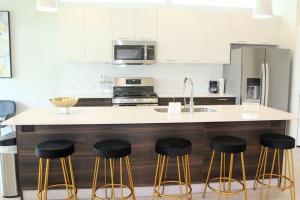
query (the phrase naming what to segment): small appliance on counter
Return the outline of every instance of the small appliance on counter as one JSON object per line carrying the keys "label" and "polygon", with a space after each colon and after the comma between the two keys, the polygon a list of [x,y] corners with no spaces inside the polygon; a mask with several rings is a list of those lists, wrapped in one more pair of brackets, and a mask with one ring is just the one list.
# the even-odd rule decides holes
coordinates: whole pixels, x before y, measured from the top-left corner
{"label": "small appliance on counter", "polygon": [[210,82],[209,80],[209,92],[212,93],[219,93],[219,85],[218,81],[211,80]]}
{"label": "small appliance on counter", "polygon": [[112,102],[113,106],[157,106],[158,104],[158,97],[156,93],[154,91],[154,82],[153,78],[146,77],[142,78],[135,77],[135,78],[114,78],[113,97]]}

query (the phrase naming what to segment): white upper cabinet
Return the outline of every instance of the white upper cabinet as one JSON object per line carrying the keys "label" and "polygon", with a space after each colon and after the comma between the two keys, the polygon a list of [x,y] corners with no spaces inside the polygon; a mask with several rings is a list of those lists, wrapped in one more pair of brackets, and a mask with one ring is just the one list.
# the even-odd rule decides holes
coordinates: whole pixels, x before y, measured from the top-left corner
{"label": "white upper cabinet", "polygon": [[112,62],[112,10],[108,8],[100,8],[90,7],[86,9],[86,61],[90,63],[103,62]]}
{"label": "white upper cabinet", "polygon": [[205,51],[205,57],[206,63],[229,63],[230,61],[230,14],[226,13],[216,12],[208,12],[207,14],[206,12],[207,22],[206,28]]}
{"label": "white upper cabinet", "polygon": [[175,9],[158,9],[157,26],[157,50],[158,62],[165,63],[180,63],[181,61],[182,51],[181,52],[182,46],[181,36],[182,30],[182,21],[181,12]]}
{"label": "white upper cabinet", "polygon": [[85,9],[83,8],[67,7],[69,8],[61,7],[59,15],[60,19],[59,28],[60,52],[60,56],[63,62],[74,63],[80,63],[85,61]]}
{"label": "white upper cabinet", "polygon": [[233,13],[231,19],[232,19],[231,26],[231,43],[246,44],[259,44],[274,45],[278,45],[279,34],[280,22],[280,17],[275,16],[269,19],[254,19],[250,13]]}
{"label": "white upper cabinet", "polygon": [[156,40],[157,28],[157,9],[153,8],[138,8],[136,9],[135,10],[134,18],[135,34],[135,40],[150,40],[154,41]]}
{"label": "white upper cabinet", "polygon": [[113,12],[112,17],[112,24],[113,36],[113,40],[134,40],[134,9],[130,8],[114,8],[112,12]]}
{"label": "white upper cabinet", "polygon": [[195,10],[191,10],[193,11],[183,11],[182,20],[182,59],[183,63],[199,63],[204,62],[205,58],[205,48],[206,32],[207,16],[202,12]]}
{"label": "white upper cabinet", "polygon": [[253,19],[254,21],[254,27],[253,40],[255,44],[277,45],[279,45],[279,41],[280,23],[280,17],[276,16],[271,17],[273,18],[267,19]]}

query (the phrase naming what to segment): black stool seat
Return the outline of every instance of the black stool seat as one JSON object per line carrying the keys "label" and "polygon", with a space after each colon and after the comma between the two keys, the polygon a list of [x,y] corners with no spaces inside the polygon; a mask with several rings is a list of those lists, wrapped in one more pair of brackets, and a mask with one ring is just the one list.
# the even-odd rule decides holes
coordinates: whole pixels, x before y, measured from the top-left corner
{"label": "black stool seat", "polygon": [[97,142],[94,146],[94,153],[98,156],[108,158],[118,158],[127,156],[131,154],[131,144],[128,142],[124,140],[104,140]]}
{"label": "black stool seat", "polygon": [[192,145],[190,141],[184,139],[176,138],[163,138],[165,139],[161,139],[156,142],[156,148],[155,146],[156,152],[157,153],[162,155],[171,156],[179,156],[186,155],[190,153],[192,149]]}
{"label": "black stool seat", "polygon": [[245,140],[237,137],[231,136],[219,136],[212,138],[210,144],[212,148],[212,149],[218,152],[229,153],[240,153],[245,151],[246,149],[247,144]]}
{"label": "black stool seat", "polygon": [[35,153],[37,157],[42,158],[52,159],[66,157],[74,153],[74,146],[73,142],[66,140],[53,140],[51,141],[47,141],[36,145],[35,149]]}
{"label": "black stool seat", "polygon": [[270,133],[271,134],[264,134],[260,136],[260,141],[261,145],[262,145],[269,148],[284,149],[291,149],[295,148],[295,139],[289,136],[285,135],[278,134],[274,134]]}

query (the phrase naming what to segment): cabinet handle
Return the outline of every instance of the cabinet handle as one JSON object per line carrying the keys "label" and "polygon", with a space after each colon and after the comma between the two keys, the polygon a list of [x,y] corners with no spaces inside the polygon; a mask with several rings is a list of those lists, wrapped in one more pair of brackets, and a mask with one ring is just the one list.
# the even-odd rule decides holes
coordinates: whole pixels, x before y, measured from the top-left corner
{"label": "cabinet handle", "polygon": [[237,41],[237,43],[248,43],[248,41]]}
{"label": "cabinet handle", "polygon": [[118,40],[129,40],[129,38],[118,38]]}
{"label": "cabinet handle", "polygon": [[167,62],[174,62],[176,60],[164,60]]}
{"label": "cabinet handle", "polygon": [[74,59],[68,59],[67,62],[80,62],[78,60]]}
{"label": "cabinet handle", "polygon": [[216,100],[220,101],[228,101],[230,99],[224,98],[220,98]]}

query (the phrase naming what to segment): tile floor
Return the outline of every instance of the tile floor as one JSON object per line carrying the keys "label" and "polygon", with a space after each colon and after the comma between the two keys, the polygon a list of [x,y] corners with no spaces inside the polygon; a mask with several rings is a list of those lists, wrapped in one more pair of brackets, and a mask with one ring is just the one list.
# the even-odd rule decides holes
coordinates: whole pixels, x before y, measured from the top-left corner
{"label": "tile floor", "polygon": [[[299,184],[297,184],[300,180],[300,148],[297,148],[294,152],[295,169],[296,187],[296,199],[300,199],[300,193],[299,188],[300,190]],[[271,190],[269,198],[271,200],[288,200],[290,199],[290,195],[289,191],[284,192],[280,192],[275,190]],[[257,191],[253,191],[255,190],[248,189],[248,199],[251,200],[258,200],[259,198],[259,190]],[[222,199],[240,200],[244,199],[242,192],[241,194],[236,195],[228,198],[224,197]],[[207,193],[206,200],[213,200],[218,199],[218,195],[214,193]],[[198,200],[202,199],[202,195],[200,194],[194,194],[193,197],[194,200]],[[150,197],[137,197],[137,200],[152,200],[152,198]],[[19,200],[19,198],[3,198],[0,200]],[[25,199],[28,200],[32,200],[30,199]],[[170,199],[166,199],[164,200],[168,200]]]}

